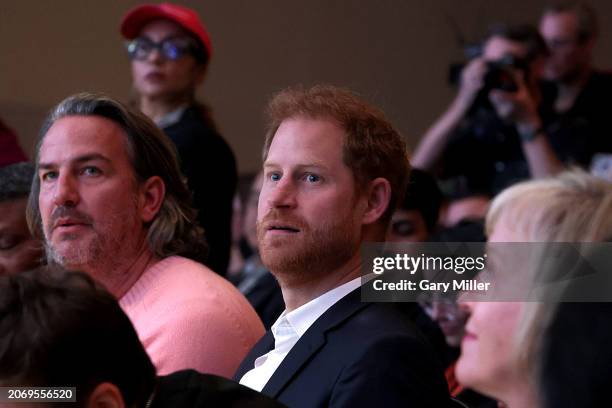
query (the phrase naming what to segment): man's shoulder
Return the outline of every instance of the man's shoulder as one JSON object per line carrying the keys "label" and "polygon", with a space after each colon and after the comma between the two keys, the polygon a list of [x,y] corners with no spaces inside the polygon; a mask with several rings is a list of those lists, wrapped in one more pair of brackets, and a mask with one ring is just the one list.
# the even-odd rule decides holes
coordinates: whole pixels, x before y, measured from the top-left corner
{"label": "man's shoulder", "polygon": [[[147,271],[172,271],[173,273],[190,274],[197,276],[203,274],[207,277],[209,273],[215,273],[210,269],[204,265],[191,259],[182,256],[174,255],[161,259],[150,267]],[[165,276],[165,274],[161,275],[161,276]]]}
{"label": "man's shoulder", "polygon": [[612,86],[612,71],[608,70],[594,70],[592,74],[591,75],[591,80],[597,82],[595,83],[605,84],[609,86]]}
{"label": "man's shoulder", "polygon": [[[337,309],[331,308],[302,336],[294,353],[293,349],[286,359],[293,359],[293,364],[301,364],[299,374],[290,380],[286,388],[278,399],[290,406],[396,406],[420,395],[430,395],[436,401],[444,401],[447,393],[442,369],[432,351],[415,328],[399,310],[388,304],[370,303],[361,303],[359,297],[352,293],[344,305],[345,317],[337,320]],[[311,390],[311,395],[304,397],[305,389]],[[393,372],[392,380],[386,377],[389,372]],[[422,405],[418,406],[444,406],[440,405]]]}
{"label": "man's shoulder", "polygon": [[187,258],[179,256],[172,256],[163,259],[153,265],[144,272],[143,278],[150,281],[157,290],[171,293],[174,298],[179,299],[178,293],[183,293],[183,299],[194,297],[202,298],[235,297],[241,297],[240,294],[233,285],[206,266],[202,264]]}
{"label": "man's shoulder", "polygon": [[[418,330],[411,321],[409,317],[392,304],[380,303],[361,302],[359,288],[342,299],[322,315],[311,328],[316,331],[325,331],[329,342],[339,341],[349,348],[367,348],[373,343],[380,341],[385,338],[413,338],[421,340]],[[360,341],[353,344],[346,344],[346,337],[360,338]]]}
{"label": "man's shoulder", "polygon": [[584,101],[581,102],[594,103],[604,103],[606,104],[610,97],[610,92],[612,92],[612,71],[594,70],[583,89],[579,97]]}
{"label": "man's shoulder", "polygon": [[[181,320],[197,318],[208,326],[233,324],[237,327],[243,326],[257,329],[256,340],[263,332],[263,328],[255,312],[244,296],[228,281],[205,266],[192,260],[178,256],[173,256],[161,260],[147,270],[141,279],[145,281],[141,287],[146,287],[146,293],[143,299],[145,306],[153,316],[157,314],[171,320],[176,321],[181,313]],[[210,321],[205,319],[212,316],[216,320]]]}
{"label": "man's shoulder", "polygon": [[304,335],[304,341],[316,347],[322,335],[325,339],[322,343],[322,347],[315,358],[319,363],[313,362],[313,367],[328,366],[330,361],[334,361],[334,370],[343,371],[349,367],[353,368],[375,366],[386,360],[390,364],[405,364],[414,359],[421,359],[435,364],[437,360],[432,347],[407,314],[402,312],[396,305],[388,303],[379,303],[361,302],[359,288],[324,313],[310,328]]}

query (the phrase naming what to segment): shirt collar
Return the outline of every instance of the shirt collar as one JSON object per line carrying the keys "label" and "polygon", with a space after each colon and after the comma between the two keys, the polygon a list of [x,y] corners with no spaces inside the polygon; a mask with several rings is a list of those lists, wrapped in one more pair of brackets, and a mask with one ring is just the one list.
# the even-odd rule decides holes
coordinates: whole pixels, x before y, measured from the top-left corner
{"label": "shirt collar", "polygon": [[296,332],[299,337],[303,336],[312,324],[332,306],[344,297],[361,285],[361,277],[358,277],[331,290],[290,312],[284,311],[273,325],[271,329],[274,335],[282,320],[286,320]]}
{"label": "shirt collar", "polygon": [[161,128],[165,128],[175,124],[179,122],[184,112],[189,106],[187,103],[170,112],[155,121],[156,125]]}

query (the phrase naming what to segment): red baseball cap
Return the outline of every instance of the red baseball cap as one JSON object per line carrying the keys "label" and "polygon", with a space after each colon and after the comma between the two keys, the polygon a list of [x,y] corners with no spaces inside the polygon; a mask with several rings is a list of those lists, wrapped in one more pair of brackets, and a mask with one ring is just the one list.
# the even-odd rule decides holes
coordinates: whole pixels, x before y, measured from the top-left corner
{"label": "red baseball cap", "polygon": [[120,27],[120,32],[125,38],[130,40],[136,38],[145,25],[155,19],[166,19],[176,23],[193,35],[200,41],[206,50],[208,59],[210,59],[212,52],[212,46],[210,37],[204,25],[195,11],[186,7],[169,3],[162,3],[158,4],[146,4],[138,6],[128,11],[123,18]]}

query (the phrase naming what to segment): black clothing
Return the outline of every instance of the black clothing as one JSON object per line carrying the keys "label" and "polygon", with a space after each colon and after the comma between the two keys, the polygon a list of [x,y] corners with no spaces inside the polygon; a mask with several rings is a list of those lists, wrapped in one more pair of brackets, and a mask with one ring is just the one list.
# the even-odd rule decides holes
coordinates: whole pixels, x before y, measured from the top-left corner
{"label": "black clothing", "polygon": [[568,164],[573,164],[588,168],[594,155],[598,153],[612,153],[612,74],[594,71],[577,97],[572,107],[567,111],[560,114],[555,112],[553,108],[557,95],[557,88],[555,83],[542,82],[543,109],[541,113],[545,131],[555,152],[561,161]]}
{"label": "black clothing", "polygon": [[530,177],[529,168],[523,153],[520,138],[514,125],[505,123],[499,118],[491,105],[484,98],[479,98],[474,106],[454,131],[443,154],[440,186],[445,196],[451,199],[459,199],[475,195],[482,195],[493,196],[505,188],[517,182]]}
{"label": "black clothing", "polygon": [[433,233],[429,240],[432,242],[486,242],[487,238],[484,229],[484,219],[463,219],[456,224],[450,227],[444,227],[439,229]]}
{"label": "black clothing", "polygon": [[414,302],[398,302],[393,304],[399,311],[403,314],[418,328],[433,350],[441,365],[445,367],[449,362],[448,356],[449,352],[449,348],[446,343],[444,335],[438,324],[432,320],[418,303]]}
{"label": "black clothing", "polygon": [[[272,326],[285,309],[285,305],[281,289],[275,277],[259,262],[259,270],[257,274],[252,274],[255,280],[247,286],[245,281],[251,277],[246,275],[243,281],[238,284],[238,287],[249,301],[261,319],[266,330],[270,330]],[[393,305],[417,327],[421,331],[439,359],[443,367],[447,362],[447,356],[448,350],[443,333],[437,324],[429,317],[418,303],[412,302],[400,302]]]}
{"label": "black clothing", "polygon": [[[523,153],[521,140],[514,124],[506,123],[500,119],[484,94],[480,94],[471,109],[452,134],[443,154],[440,186],[446,196],[451,199],[458,199],[475,195],[486,195],[492,197],[507,187],[519,181],[530,178],[529,166]],[[555,84],[547,82],[540,83],[542,100],[538,110],[543,123],[543,127],[553,150],[561,162],[570,165],[577,165],[588,168],[595,153],[612,153],[612,110],[610,103],[612,92],[612,73],[593,72],[571,108],[566,112],[559,114],[554,111],[554,104],[557,97],[557,89]]]}
{"label": "black clothing", "polygon": [[464,389],[454,398],[466,404],[470,408],[498,408],[498,402],[471,389]]}
{"label": "black clothing", "polygon": [[[390,304],[360,302],[361,289],[356,289],[333,305],[316,320],[292,348],[261,391],[293,408],[340,407],[447,407],[450,403],[449,395],[442,368],[431,348],[408,318]],[[274,338],[270,330],[254,347],[244,360],[234,377],[239,380],[245,373],[253,368],[255,359],[269,352],[274,346]]]}
{"label": "black clothing", "polygon": [[198,221],[205,231],[205,235],[209,246],[209,253],[206,265],[219,274],[225,275],[228,267],[231,242],[231,223],[233,198],[237,184],[237,176],[236,163],[232,150],[216,130],[214,125],[204,109],[195,105],[184,111],[179,121],[162,129],[172,139],[177,149],[181,170],[188,180],[188,184],[193,196],[194,206],[198,211]]}
{"label": "black clothing", "polygon": [[235,408],[282,408],[286,406],[262,394],[228,379],[210,374],[202,374],[193,370],[183,370],[163,377],[159,377],[151,408],[185,408],[208,407]]}

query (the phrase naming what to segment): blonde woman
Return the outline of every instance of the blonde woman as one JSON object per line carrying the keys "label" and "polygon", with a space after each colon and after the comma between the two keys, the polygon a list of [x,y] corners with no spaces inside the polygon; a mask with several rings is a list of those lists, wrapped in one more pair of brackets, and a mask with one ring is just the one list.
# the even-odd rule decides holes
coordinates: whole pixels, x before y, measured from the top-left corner
{"label": "blonde woman", "polygon": [[[547,320],[546,316],[555,305],[538,302],[465,302],[464,306],[470,314],[456,371],[459,381],[466,386],[473,388],[502,402],[509,408],[532,408],[542,406],[536,371],[536,365],[543,326]],[[612,185],[580,171],[574,171],[563,174],[556,178],[520,183],[504,191],[495,198],[487,215],[486,226],[489,242],[590,242],[607,240],[612,234]],[[517,259],[508,259],[508,264],[516,264]]]}

